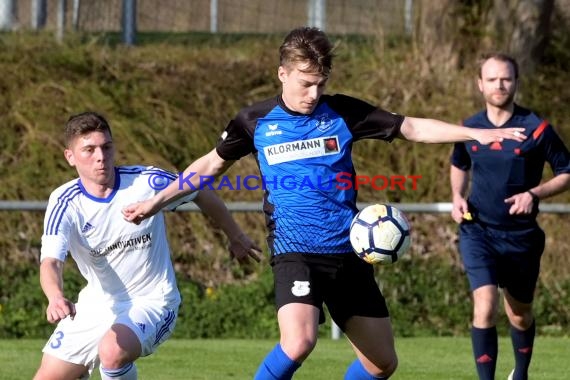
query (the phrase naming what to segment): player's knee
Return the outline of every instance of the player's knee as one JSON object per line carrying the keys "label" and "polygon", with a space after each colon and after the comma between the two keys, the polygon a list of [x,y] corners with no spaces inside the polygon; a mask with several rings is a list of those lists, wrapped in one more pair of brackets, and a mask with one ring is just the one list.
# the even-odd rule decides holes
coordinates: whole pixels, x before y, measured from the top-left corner
{"label": "player's knee", "polygon": [[525,330],[529,328],[532,324],[534,320],[534,317],[532,308],[532,304],[523,304],[511,302],[505,305],[505,310],[510,323],[512,325],[520,330]]}
{"label": "player's knee", "polygon": [[310,338],[304,337],[300,339],[289,339],[281,343],[282,349],[287,355],[290,359],[299,363],[305,360],[316,346],[316,338]]}
{"label": "player's knee", "polygon": [[531,327],[532,323],[533,323],[534,319],[533,313],[531,311],[527,311],[522,313],[508,313],[508,316],[510,324],[520,330],[526,330]]}
{"label": "player's knee", "polygon": [[487,314],[475,314],[473,320],[473,326],[479,328],[489,328],[495,326],[496,326],[496,322],[497,320],[496,316]]}
{"label": "player's knee", "polygon": [[473,316],[473,325],[479,328],[486,328],[491,327],[496,325],[498,310],[490,304],[484,305],[478,305],[474,307]]}
{"label": "player's knee", "polygon": [[392,375],[396,370],[398,366],[398,358],[395,352],[391,356],[387,357],[385,361],[380,368],[381,372],[379,375],[382,376],[387,377]]}
{"label": "player's knee", "polygon": [[376,377],[388,377],[392,375],[396,370],[398,366],[398,359],[394,352],[394,355],[388,357],[384,357],[377,360],[375,364],[370,363],[367,365],[365,365],[366,370],[371,374]]}
{"label": "player's knee", "polygon": [[98,351],[100,362],[103,367],[112,369],[122,367],[127,364],[134,361],[140,356],[142,348],[141,345],[136,336],[129,328],[123,325],[113,325],[113,327],[104,335],[99,344]]}
{"label": "player's knee", "polygon": [[103,340],[99,346],[99,357],[102,367],[111,369],[120,368],[131,361],[127,352],[124,351],[119,345],[106,342]]}

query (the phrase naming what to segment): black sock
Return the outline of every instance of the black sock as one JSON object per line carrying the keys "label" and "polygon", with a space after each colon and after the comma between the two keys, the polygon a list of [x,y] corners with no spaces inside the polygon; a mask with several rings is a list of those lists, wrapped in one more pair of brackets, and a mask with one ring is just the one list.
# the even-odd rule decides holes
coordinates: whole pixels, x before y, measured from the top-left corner
{"label": "black sock", "polygon": [[515,360],[515,370],[513,380],[528,380],[528,370],[531,360],[535,335],[535,320],[532,324],[527,330],[522,331],[517,329],[511,325],[510,331]]}
{"label": "black sock", "polygon": [[481,328],[472,327],[471,332],[473,352],[475,358],[476,366],[479,377],[480,380],[493,380],[495,373],[496,363],[498,352],[498,340],[496,327],[480,329]]}

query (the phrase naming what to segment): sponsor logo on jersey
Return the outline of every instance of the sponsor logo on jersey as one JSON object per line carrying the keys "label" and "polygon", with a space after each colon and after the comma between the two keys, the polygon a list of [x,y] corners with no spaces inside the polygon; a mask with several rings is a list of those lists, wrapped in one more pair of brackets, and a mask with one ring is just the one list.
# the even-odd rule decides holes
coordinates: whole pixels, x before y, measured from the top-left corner
{"label": "sponsor logo on jersey", "polygon": [[330,136],[306,140],[301,140],[272,145],[268,146],[264,148],[264,153],[268,163],[271,165],[308,158],[319,157],[339,153],[339,147],[338,136]]}
{"label": "sponsor logo on jersey", "polygon": [[151,233],[147,233],[130,239],[118,241],[106,247],[91,250],[90,253],[91,256],[96,257],[105,256],[113,253],[119,250],[125,250],[129,248],[134,249],[141,249],[150,245],[152,240]]}
{"label": "sponsor logo on jersey", "polygon": [[146,325],[144,323],[136,322],[135,323],[140,329],[143,333],[145,333],[146,327]]}
{"label": "sponsor logo on jersey", "polygon": [[278,130],[278,124],[268,124],[267,126],[269,130],[269,131],[265,133],[265,136],[269,137],[272,136],[281,135],[283,132],[280,130]]}
{"label": "sponsor logo on jersey", "polygon": [[330,118],[327,113],[323,113],[323,114],[315,116],[316,122],[316,127],[318,130],[323,132],[327,130],[331,127],[332,123],[331,119]]}
{"label": "sponsor logo on jersey", "polygon": [[93,229],[94,227],[93,225],[88,222],[82,227],[81,232],[84,234]]}

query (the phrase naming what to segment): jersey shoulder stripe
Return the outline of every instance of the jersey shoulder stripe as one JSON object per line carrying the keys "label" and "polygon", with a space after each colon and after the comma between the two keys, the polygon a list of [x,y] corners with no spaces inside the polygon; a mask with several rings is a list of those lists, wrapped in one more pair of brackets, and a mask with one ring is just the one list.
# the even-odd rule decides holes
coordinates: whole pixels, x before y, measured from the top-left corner
{"label": "jersey shoulder stripe", "polygon": [[139,173],[145,169],[147,167],[141,166],[118,166],[117,168],[120,174],[135,174]]}
{"label": "jersey shoulder stripe", "polygon": [[546,128],[549,124],[547,120],[543,120],[539,126],[537,128],[532,134],[533,139],[536,140],[540,137]]}
{"label": "jersey shoulder stripe", "polygon": [[175,180],[178,176],[174,173],[169,171],[154,167],[148,167],[150,168],[141,171],[142,176],[143,175],[158,175],[166,177],[170,179],[171,180]]}
{"label": "jersey shoulder stripe", "polygon": [[69,204],[75,197],[82,193],[79,185],[76,181],[70,186],[63,190],[59,196],[57,196],[57,200],[54,206],[51,210],[44,231],[45,235],[56,235],[58,231],[59,226]]}
{"label": "jersey shoulder stripe", "polygon": [[123,174],[127,175],[131,174],[150,175],[158,175],[163,176],[171,180],[177,179],[177,174],[170,171],[166,170],[153,166],[121,166],[117,168],[119,174],[123,175]]}

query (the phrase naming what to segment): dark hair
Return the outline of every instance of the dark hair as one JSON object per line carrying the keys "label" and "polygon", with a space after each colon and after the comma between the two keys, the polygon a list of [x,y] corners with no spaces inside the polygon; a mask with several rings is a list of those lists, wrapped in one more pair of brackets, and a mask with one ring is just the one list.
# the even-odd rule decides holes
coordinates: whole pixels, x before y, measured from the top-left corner
{"label": "dark hair", "polygon": [[328,76],[332,68],[333,50],[333,46],[324,32],[317,28],[311,27],[301,27],[293,30],[286,36],[279,50],[280,54],[280,65],[289,68],[291,64],[298,63],[308,63],[308,70]]}
{"label": "dark hair", "polygon": [[109,124],[103,116],[94,112],[85,112],[80,114],[72,115],[65,124],[64,138],[66,146],[69,146],[72,140],[76,137],[95,131],[108,132],[111,136],[111,130]]}
{"label": "dark hair", "polygon": [[483,55],[479,62],[479,78],[482,78],[482,67],[484,63],[491,59],[494,59],[499,61],[508,63],[512,66],[514,74],[515,79],[519,79],[519,67],[517,62],[515,58],[504,53],[498,52],[491,52]]}

